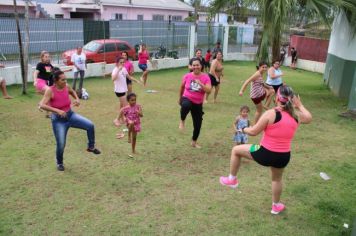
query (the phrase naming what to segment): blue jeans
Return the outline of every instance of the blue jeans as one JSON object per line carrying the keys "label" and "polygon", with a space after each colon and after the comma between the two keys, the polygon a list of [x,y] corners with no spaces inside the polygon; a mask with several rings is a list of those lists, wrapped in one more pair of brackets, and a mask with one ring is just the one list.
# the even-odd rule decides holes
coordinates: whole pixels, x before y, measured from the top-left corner
{"label": "blue jeans", "polygon": [[57,164],[63,164],[63,156],[64,150],[66,143],[66,138],[68,130],[70,127],[82,129],[87,131],[88,143],[88,148],[93,149],[95,146],[95,135],[94,126],[93,122],[86,118],[70,110],[65,118],[59,116],[59,115],[52,113],[52,116],[51,116],[53,132],[56,140],[56,156]]}

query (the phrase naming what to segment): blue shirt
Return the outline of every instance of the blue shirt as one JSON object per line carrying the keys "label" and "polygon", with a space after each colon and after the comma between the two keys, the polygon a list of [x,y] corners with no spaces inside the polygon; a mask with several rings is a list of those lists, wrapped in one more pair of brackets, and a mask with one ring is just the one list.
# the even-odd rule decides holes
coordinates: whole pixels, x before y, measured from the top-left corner
{"label": "blue shirt", "polygon": [[282,74],[281,70],[279,69],[275,69],[275,76],[279,76],[273,79],[271,78],[269,73],[267,74],[267,78],[266,83],[269,85],[279,85],[283,83],[282,80],[281,74]]}

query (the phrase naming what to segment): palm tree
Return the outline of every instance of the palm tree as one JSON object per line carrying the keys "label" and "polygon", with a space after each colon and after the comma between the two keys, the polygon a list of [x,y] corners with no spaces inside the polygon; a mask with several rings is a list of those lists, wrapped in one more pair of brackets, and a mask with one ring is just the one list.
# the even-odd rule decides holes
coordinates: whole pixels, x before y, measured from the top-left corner
{"label": "palm tree", "polygon": [[[354,28],[353,35],[356,35],[356,0],[247,0],[242,3],[247,7],[257,9],[259,9],[261,16],[261,20],[263,28],[262,36],[256,57],[257,62],[258,61],[262,60],[269,61],[268,51],[271,46],[272,50],[272,60],[279,59],[280,55],[281,38],[282,32],[288,24],[290,18],[299,12],[292,10],[297,8],[300,9],[315,17],[317,17],[329,25],[333,18],[340,10],[344,10],[348,17],[349,22]],[[214,0],[211,4],[213,11],[218,11],[225,8],[227,6],[237,2],[237,0]]]}

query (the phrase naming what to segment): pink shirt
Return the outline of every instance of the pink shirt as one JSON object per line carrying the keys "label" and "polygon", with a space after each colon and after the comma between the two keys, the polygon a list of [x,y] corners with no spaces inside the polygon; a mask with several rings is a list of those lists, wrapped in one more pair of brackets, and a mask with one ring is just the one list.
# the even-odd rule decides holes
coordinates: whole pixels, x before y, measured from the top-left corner
{"label": "pink shirt", "polygon": [[124,66],[129,74],[133,73],[134,72],[134,68],[132,62],[128,60],[127,59],[124,65]]}
{"label": "pink shirt", "polygon": [[210,79],[208,75],[204,73],[202,73],[198,76],[194,75],[193,72],[187,74],[183,77],[182,84],[184,84],[184,91],[183,96],[187,98],[192,102],[196,104],[202,104],[203,102],[205,93],[203,89],[199,84],[194,81],[196,80],[200,80],[202,84],[206,85],[209,84],[210,86],[211,82]]}
{"label": "pink shirt", "polygon": [[138,64],[147,64],[147,60],[149,59],[149,54],[148,56],[147,50],[144,51],[138,54]]}
{"label": "pink shirt", "polygon": [[52,97],[49,102],[49,104],[50,106],[64,111],[67,112],[71,109],[71,101],[69,97],[69,94],[67,86],[61,90],[58,90],[54,85],[50,87],[52,91]]}
{"label": "pink shirt", "polygon": [[293,138],[298,127],[297,121],[288,113],[284,111],[281,111],[281,120],[276,123],[268,125],[267,126],[264,131],[262,139],[260,144],[267,149],[274,152],[290,152],[291,148],[291,142]]}

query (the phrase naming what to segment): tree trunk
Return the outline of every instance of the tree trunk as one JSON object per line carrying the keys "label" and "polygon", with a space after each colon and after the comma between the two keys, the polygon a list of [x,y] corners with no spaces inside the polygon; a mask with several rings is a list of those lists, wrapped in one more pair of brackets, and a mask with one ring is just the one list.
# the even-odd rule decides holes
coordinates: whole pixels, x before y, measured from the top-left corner
{"label": "tree trunk", "polygon": [[26,94],[27,90],[28,74],[29,66],[28,68],[29,60],[29,8],[28,4],[29,0],[25,0],[25,38],[24,57],[24,66],[25,76],[23,80],[25,85],[23,88],[24,88],[24,92],[22,93]]}
{"label": "tree trunk", "polygon": [[20,29],[19,18],[17,10],[17,5],[16,0],[13,0],[14,4],[14,12],[16,24],[16,26],[18,38],[19,47],[20,57],[21,72],[22,78],[22,94],[26,94],[26,84],[25,77],[24,62],[23,53],[22,38]]}

